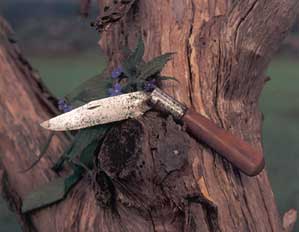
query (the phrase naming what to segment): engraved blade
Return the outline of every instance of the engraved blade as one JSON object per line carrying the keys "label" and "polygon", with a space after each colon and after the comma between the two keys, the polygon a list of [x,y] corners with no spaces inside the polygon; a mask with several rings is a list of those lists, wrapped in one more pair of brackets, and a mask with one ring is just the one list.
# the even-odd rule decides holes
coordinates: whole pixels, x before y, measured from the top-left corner
{"label": "engraved blade", "polygon": [[151,96],[142,91],[135,92],[106,98],[98,100],[92,101],[69,112],[60,115],[42,123],[40,125],[46,129],[57,131],[75,130],[93,126],[112,122],[119,121],[131,118],[135,118],[143,114],[150,109],[147,102]]}

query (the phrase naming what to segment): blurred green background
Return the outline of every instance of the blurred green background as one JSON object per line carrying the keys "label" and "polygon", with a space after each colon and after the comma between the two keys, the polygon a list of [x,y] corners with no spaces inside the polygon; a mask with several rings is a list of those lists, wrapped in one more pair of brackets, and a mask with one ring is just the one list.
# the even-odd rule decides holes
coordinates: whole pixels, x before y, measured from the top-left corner
{"label": "blurred green background", "polygon": [[[86,20],[80,19],[78,11],[78,1],[70,2],[66,0],[30,0],[26,1],[18,0],[13,0],[0,3],[0,15],[4,16],[12,25],[15,30],[22,49],[33,65],[40,73],[44,81],[55,95],[60,97],[90,77],[101,72],[105,65],[105,61],[97,45],[98,35],[89,25],[90,21],[96,17],[97,12],[92,10],[90,19]],[[299,172],[299,80],[299,19],[291,34],[286,40],[271,64],[268,71],[271,81],[267,82],[260,100],[260,108],[264,115],[263,140],[267,169],[280,212],[282,213],[291,208],[299,209],[299,186],[298,182]],[[0,204],[0,232],[20,230],[14,218],[3,200]]]}

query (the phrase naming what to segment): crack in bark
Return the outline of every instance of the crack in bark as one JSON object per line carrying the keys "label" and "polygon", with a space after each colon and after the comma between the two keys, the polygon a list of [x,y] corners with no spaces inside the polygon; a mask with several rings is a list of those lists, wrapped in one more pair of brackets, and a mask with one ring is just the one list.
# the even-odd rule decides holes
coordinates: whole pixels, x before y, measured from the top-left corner
{"label": "crack in bark", "polygon": [[[226,200],[226,202],[230,202],[228,196],[227,198],[226,192],[223,188],[222,185],[223,187],[223,181],[219,179],[219,175],[216,173],[217,167],[216,162],[215,164],[215,168],[213,168],[214,176],[215,176],[219,186],[221,187],[219,188],[221,191],[223,195]],[[229,206],[229,204],[227,208],[230,215],[230,218],[233,219],[233,215]],[[215,158],[216,155],[219,155],[217,154],[215,154],[215,152],[212,152]],[[227,174],[228,173],[224,172],[226,176],[226,178],[228,178],[227,175]],[[221,160],[220,160],[220,162],[224,162]],[[219,159],[221,159],[221,158],[220,156]]]}
{"label": "crack in bark", "polygon": [[148,212],[150,217],[151,223],[153,227],[153,232],[158,232],[156,229],[155,223],[154,222],[153,217],[150,210]]}
{"label": "crack in bark", "polygon": [[221,69],[221,65],[222,53],[221,48],[220,37],[217,42],[218,42],[218,68],[216,76],[215,90],[214,105],[215,112],[217,116],[217,118],[222,128],[226,128],[225,127],[223,120],[222,120],[220,112],[218,106],[219,102],[220,84],[221,77],[220,73]]}
{"label": "crack in bark", "polygon": [[185,204],[185,208],[184,206],[185,211],[184,213],[185,217],[184,232],[190,232],[191,220],[191,214],[190,203],[187,199],[187,202]]}
{"label": "crack in bark", "polygon": [[247,12],[246,12],[244,16],[241,17],[239,22],[236,27],[235,32],[235,37],[234,42],[236,46],[237,42],[237,41],[239,33],[239,29],[241,25],[246,19],[253,10],[257,4],[258,2],[258,0],[255,0],[249,8]]}
{"label": "crack in bark", "polygon": [[187,37],[188,38],[187,45],[187,52],[186,57],[187,55],[187,60],[189,75],[189,91],[188,96],[189,94],[190,105],[193,106],[193,101],[192,97],[193,89],[193,79],[192,66],[191,57],[193,46],[190,40],[192,36],[193,32],[193,26],[195,18],[195,14],[194,10],[195,8],[193,0],[191,0],[191,11],[192,13],[190,26],[189,33]]}
{"label": "crack in bark", "polygon": [[[217,214],[215,215],[213,214],[215,214],[214,210],[209,207],[206,207],[204,208],[206,212],[207,224],[209,228],[210,232],[216,232],[221,231],[219,226],[218,219],[218,211],[216,212]],[[217,216],[216,217],[216,218],[213,217]]]}
{"label": "crack in bark", "polygon": [[246,227],[246,231],[250,231],[250,228],[249,223],[246,216],[244,211],[242,207],[241,208],[242,215],[245,221]]}
{"label": "crack in bark", "polygon": [[[244,187],[245,187],[243,183],[242,177],[239,172],[238,177],[240,181],[241,187],[242,185],[242,191],[243,189],[242,193],[243,193],[242,195],[247,209],[249,213],[251,218],[253,218],[253,215],[250,208],[249,209],[249,204],[247,203],[249,203],[247,198],[246,193],[244,189]],[[244,214],[244,218],[245,220],[247,225],[249,226],[249,224],[247,219]],[[255,230],[257,231],[256,225],[257,224],[253,223]],[[241,207],[242,213],[244,213],[243,211],[243,207]]]}
{"label": "crack in bark", "polygon": [[272,231],[275,231],[271,222],[269,211],[267,205],[265,201],[264,196],[262,192],[261,187],[259,182],[258,180],[258,185],[257,183],[259,191],[262,198],[262,201],[267,215],[267,219]]}

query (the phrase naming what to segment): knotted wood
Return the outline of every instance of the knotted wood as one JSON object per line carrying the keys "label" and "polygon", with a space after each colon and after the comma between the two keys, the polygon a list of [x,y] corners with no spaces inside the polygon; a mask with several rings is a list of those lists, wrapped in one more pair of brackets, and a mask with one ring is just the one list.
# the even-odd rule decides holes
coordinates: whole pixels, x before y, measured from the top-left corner
{"label": "knotted wood", "polygon": [[[175,0],[167,1],[151,1],[141,0],[136,2],[128,16],[116,26],[109,29],[103,34],[99,43],[110,59],[111,66],[116,67],[124,57],[121,51],[124,46],[134,47],[138,34],[142,35],[146,49],[145,59],[148,60],[165,52],[176,52],[176,54],[163,71],[163,75],[176,77],[180,83],[168,81],[162,88],[180,101],[192,107],[222,127],[248,142],[258,149],[262,149],[261,133],[262,117],[258,109],[258,99],[266,80],[265,72],[271,58],[293,23],[298,6],[298,1],[280,1],[276,0],[266,1],[202,1],[198,0],[182,1]],[[217,207],[217,220],[204,204],[199,205],[189,202],[194,208],[198,209],[197,214],[200,225],[193,231],[282,231],[281,220],[276,207],[266,171],[253,178],[242,175],[228,163],[203,144],[188,142],[192,144],[188,149],[188,157],[194,157],[188,162],[189,170],[194,170],[195,183],[206,183],[206,187],[198,186],[197,193],[204,189],[209,195]],[[158,218],[152,222],[156,227],[156,231],[182,231],[181,227],[174,230],[161,226]],[[176,176],[188,176],[181,169]],[[179,188],[181,183],[175,179],[173,184]],[[163,211],[154,210],[157,214],[163,218]],[[165,137],[172,137],[166,131]],[[186,214],[182,213],[181,217],[186,219]],[[172,146],[170,141],[164,146]],[[172,189],[173,196],[177,190]],[[188,207],[184,207],[184,210],[188,211]],[[104,4],[109,1],[100,1]],[[161,150],[160,157],[164,154]]]}

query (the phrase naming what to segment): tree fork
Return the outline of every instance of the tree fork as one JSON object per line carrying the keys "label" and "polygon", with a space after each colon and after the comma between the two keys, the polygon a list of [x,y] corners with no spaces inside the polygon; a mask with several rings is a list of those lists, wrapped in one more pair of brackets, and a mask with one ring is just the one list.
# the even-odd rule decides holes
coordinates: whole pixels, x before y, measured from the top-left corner
{"label": "tree fork", "polygon": [[[115,188],[115,208],[104,208],[98,205],[95,193],[87,178],[83,178],[63,202],[31,213],[23,217],[19,210],[22,198],[35,187],[57,177],[49,168],[68,141],[62,136],[55,140],[49,151],[52,157],[42,159],[39,165],[26,174],[16,172],[29,166],[35,158],[40,146],[45,140],[47,132],[39,127],[39,122],[51,117],[55,108],[49,99],[49,94],[43,89],[26,62],[22,59],[15,43],[9,42],[6,30],[0,45],[0,91],[1,135],[0,149],[2,161],[2,170],[6,173],[5,186],[10,186],[5,193],[10,201],[14,203],[13,211],[20,216],[24,230],[31,231],[209,231],[282,231],[281,220],[277,211],[272,191],[265,171],[256,177],[250,178],[240,173],[208,147],[195,141],[178,125],[172,119],[156,113],[149,113],[143,118],[137,121],[126,121],[110,131],[98,156],[100,167],[105,173]],[[198,0],[178,1],[138,0],[122,20],[103,33],[100,44],[110,61],[110,67],[115,67],[123,59],[122,48],[126,46],[133,47],[139,34],[143,36],[146,49],[145,60],[166,52],[176,52],[174,58],[166,67],[163,74],[176,77],[181,83],[167,82],[163,89],[187,105],[191,106],[221,126],[255,146],[261,149],[261,117],[257,107],[257,101],[265,80],[264,72],[272,56],[292,24],[299,4],[297,0],[228,1]],[[112,150],[113,146],[120,147],[119,154]],[[108,194],[100,194],[100,199]],[[102,7],[105,1],[99,0]]]}

